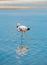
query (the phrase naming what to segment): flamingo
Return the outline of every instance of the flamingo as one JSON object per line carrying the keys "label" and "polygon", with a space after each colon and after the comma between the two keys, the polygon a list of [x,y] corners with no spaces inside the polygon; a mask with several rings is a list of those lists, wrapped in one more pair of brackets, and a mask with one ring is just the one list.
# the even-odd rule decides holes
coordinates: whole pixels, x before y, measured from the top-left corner
{"label": "flamingo", "polygon": [[25,32],[29,30],[30,30],[30,28],[26,26],[22,25],[19,23],[17,25],[17,30],[20,32]]}
{"label": "flamingo", "polygon": [[[22,25],[19,23],[17,25],[17,31],[20,32],[21,32],[21,46],[22,44],[22,42],[23,32],[25,32],[29,30],[30,30],[30,28],[26,26]],[[22,48],[22,46],[20,47]],[[27,36],[26,35],[26,37],[27,37]]]}

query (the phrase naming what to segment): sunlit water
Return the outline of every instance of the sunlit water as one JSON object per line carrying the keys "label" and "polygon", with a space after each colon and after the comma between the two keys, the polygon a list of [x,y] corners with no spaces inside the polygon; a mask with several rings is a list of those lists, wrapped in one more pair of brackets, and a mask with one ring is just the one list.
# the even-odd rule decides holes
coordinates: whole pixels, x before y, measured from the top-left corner
{"label": "sunlit water", "polygon": [[[47,9],[40,9],[42,10],[38,9],[39,10],[35,9],[33,10],[0,10],[0,65],[47,65]],[[22,55],[18,55],[16,52],[17,47],[20,45],[20,37],[21,33],[19,32],[17,32],[16,24],[19,23],[20,23],[29,27],[30,27],[30,31],[26,32],[23,39],[23,44],[22,42],[23,45],[28,47],[28,52]],[[29,40],[26,42],[25,39]],[[32,31],[31,29],[32,27]]]}

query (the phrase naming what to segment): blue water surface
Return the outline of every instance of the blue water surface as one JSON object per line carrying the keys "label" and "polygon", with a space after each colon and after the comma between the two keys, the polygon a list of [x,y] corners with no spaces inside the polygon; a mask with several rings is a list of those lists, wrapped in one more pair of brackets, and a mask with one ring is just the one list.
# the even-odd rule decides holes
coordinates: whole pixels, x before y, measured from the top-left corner
{"label": "blue water surface", "polygon": [[[0,65],[47,65],[47,9],[34,9],[32,10],[0,10]],[[28,38],[28,42],[23,41],[23,45],[27,46],[28,48],[28,53],[27,54],[22,56],[18,55],[17,56],[16,50],[18,45],[20,45],[20,37],[21,33],[19,32],[17,32],[16,24],[19,23],[20,23],[29,27],[30,27],[30,31],[26,32]]]}

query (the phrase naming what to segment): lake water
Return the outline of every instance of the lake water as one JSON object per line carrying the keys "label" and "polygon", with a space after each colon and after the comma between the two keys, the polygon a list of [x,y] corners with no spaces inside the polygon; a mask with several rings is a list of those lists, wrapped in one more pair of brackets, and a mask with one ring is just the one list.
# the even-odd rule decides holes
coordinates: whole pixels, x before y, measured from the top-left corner
{"label": "lake water", "polygon": [[[32,10],[0,10],[0,65],[47,65],[47,9],[34,9]],[[20,23],[29,27],[30,27],[30,31],[26,32],[27,36],[28,37],[24,36],[23,45],[27,46],[28,48],[28,52],[24,55],[18,55],[16,52],[16,48],[17,50],[18,45],[20,45],[20,34],[22,33],[18,32],[17,31],[16,24],[19,23]],[[29,39],[28,40],[26,43],[25,38],[25,37]]]}

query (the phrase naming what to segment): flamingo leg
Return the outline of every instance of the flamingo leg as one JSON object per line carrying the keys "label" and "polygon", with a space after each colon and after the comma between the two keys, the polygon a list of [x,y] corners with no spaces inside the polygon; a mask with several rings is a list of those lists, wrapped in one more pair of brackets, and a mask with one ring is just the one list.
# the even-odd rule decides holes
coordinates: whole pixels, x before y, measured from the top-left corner
{"label": "flamingo leg", "polygon": [[22,45],[23,41],[22,43],[23,36],[23,32],[21,32],[21,41],[20,46],[22,46]]}
{"label": "flamingo leg", "polygon": [[28,37],[26,33],[27,32],[23,32],[25,33],[25,38],[26,44],[28,41]]}
{"label": "flamingo leg", "polygon": [[25,36],[25,40],[26,44],[28,41],[28,37],[26,33],[27,32],[21,32],[21,36],[20,45],[22,48],[23,40],[23,33]]}

